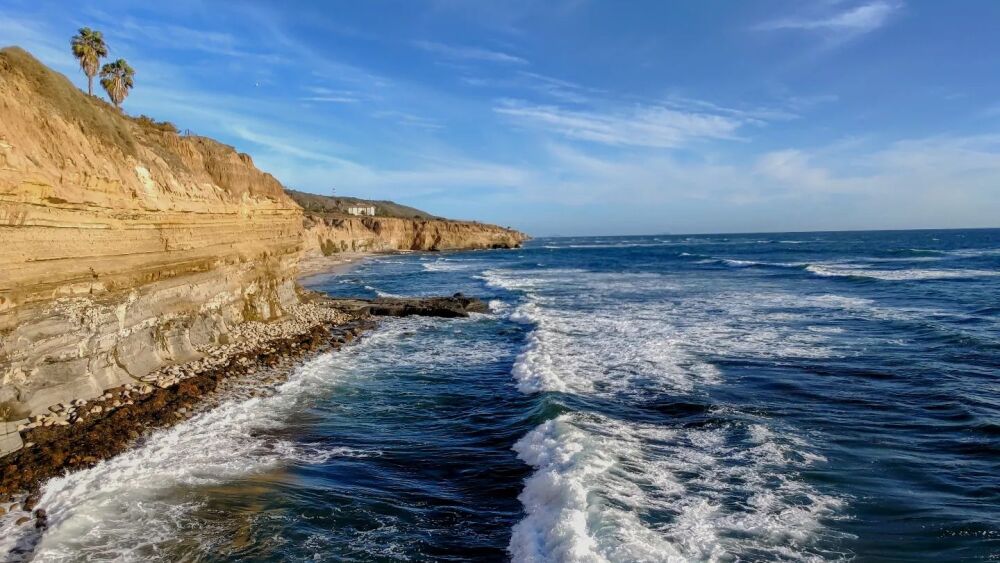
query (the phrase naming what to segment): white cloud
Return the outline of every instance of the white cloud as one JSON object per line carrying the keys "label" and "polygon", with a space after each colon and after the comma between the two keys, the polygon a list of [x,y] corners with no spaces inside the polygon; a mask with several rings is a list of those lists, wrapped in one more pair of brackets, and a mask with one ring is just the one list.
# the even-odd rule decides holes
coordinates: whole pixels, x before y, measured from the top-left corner
{"label": "white cloud", "polygon": [[[129,43],[141,44],[144,49],[154,47],[157,51],[170,50],[196,51],[219,56],[252,60],[256,64],[292,64],[291,60],[272,51],[254,49],[235,35],[229,33],[172,24],[158,24],[106,12],[92,7],[88,12],[88,16],[102,28],[108,30],[109,45],[114,53],[116,40],[122,40]],[[254,45],[267,45],[263,42]]]}
{"label": "white cloud", "polygon": [[0,11],[0,47],[13,46],[18,46],[26,50],[46,64],[64,72],[70,72],[80,68],[71,53],[68,36],[64,41],[57,41],[48,23],[33,19],[20,16],[14,13]]}
{"label": "white cloud", "polygon": [[315,96],[308,96],[300,98],[300,101],[330,103],[356,103],[360,100],[356,97],[332,95],[317,95]]}
{"label": "white cloud", "polygon": [[811,16],[801,16],[781,18],[766,22],[757,26],[757,30],[810,30],[834,32],[852,35],[859,35],[873,31],[885,25],[892,15],[903,6],[900,2],[888,0],[878,0],[870,3],[858,5],[842,11]]}
{"label": "white cloud", "polygon": [[388,119],[393,120],[400,125],[421,128],[429,130],[438,130],[444,127],[441,123],[433,119],[416,115],[409,113],[396,110],[381,110],[373,113],[373,117],[380,119]]}
{"label": "white cloud", "polygon": [[802,190],[828,191],[834,188],[835,182],[827,170],[812,164],[810,156],[801,150],[791,149],[767,152],[759,157],[752,171],[758,177],[793,186],[797,189]]}
{"label": "white cloud", "polygon": [[676,148],[697,139],[734,139],[736,131],[743,123],[739,118],[705,113],[679,111],[660,106],[647,106],[637,105],[627,109],[604,112],[589,110],[572,110],[550,105],[538,105],[516,100],[508,100],[493,108],[497,113],[507,116],[527,125],[558,133],[568,138],[618,146],[631,146],[661,148]]}
{"label": "white cloud", "polygon": [[995,179],[1000,178],[1000,136],[965,136],[900,140],[880,148],[860,147],[851,143],[812,150],[786,149],[757,154],[744,161],[711,157],[696,161],[675,158],[669,153],[638,154],[612,157],[562,144],[548,145],[548,163],[538,170],[537,179],[545,190],[532,190],[525,198],[572,206],[599,205],[611,199],[619,202],[624,216],[661,210],[666,228],[687,220],[672,212],[693,204],[707,206],[685,230],[724,231],[731,217],[740,217],[743,209],[754,209],[767,224],[746,224],[746,229],[775,231],[796,228],[894,228],[998,226],[1000,195]]}
{"label": "white cloud", "polygon": [[450,45],[431,41],[417,41],[413,44],[423,50],[457,60],[469,60],[522,65],[529,63],[526,59],[503,52],[474,47]]}
{"label": "white cloud", "polygon": [[289,186],[313,188],[333,183],[344,193],[362,193],[384,197],[393,197],[393,193],[402,190],[411,195],[415,192],[429,193],[444,188],[525,188],[530,185],[531,171],[514,166],[468,158],[452,154],[423,154],[415,166],[379,167],[334,155],[336,147],[327,145],[324,140],[302,137],[295,134],[260,133],[260,124],[232,123],[230,128],[237,136],[258,146],[259,150],[253,151],[256,162]]}

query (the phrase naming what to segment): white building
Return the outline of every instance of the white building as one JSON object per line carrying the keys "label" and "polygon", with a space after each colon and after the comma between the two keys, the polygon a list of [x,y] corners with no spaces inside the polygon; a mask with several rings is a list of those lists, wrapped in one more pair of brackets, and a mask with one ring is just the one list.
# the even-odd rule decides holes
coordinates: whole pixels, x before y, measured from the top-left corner
{"label": "white building", "polygon": [[363,216],[361,215],[374,216],[376,211],[375,206],[369,204],[359,203],[353,203],[347,208],[347,212],[352,215]]}

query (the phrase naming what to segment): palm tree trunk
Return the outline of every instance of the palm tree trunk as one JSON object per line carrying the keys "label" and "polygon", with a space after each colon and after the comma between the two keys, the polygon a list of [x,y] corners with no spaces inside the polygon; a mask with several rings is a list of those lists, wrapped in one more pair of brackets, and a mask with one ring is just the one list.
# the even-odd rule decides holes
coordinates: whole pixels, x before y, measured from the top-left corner
{"label": "palm tree trunk", "polygon": [[88,95],[93,96],[92,91],[92,86],[93,76],[89,75],[88,76]]}

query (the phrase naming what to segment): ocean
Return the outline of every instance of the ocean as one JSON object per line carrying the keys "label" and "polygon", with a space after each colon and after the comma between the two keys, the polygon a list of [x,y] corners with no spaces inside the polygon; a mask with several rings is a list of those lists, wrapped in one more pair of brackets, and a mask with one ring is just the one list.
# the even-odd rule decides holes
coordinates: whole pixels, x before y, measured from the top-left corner
{"label": "ocean", "polygon": [[414,318],[388,320],[354,346],[305,361],[287,382],[265,397],[239,398],[149,438],[140,448],[46,484],[40,505],[47,509],[50,526],[38,545],[35,560],[296,561],[990,561],[1000,559],[1000,230],[921,231],[568,238],[533,240],[520,250],[391,255],[373,258],[343,276],[312,279],[312,287],[336,296],[437,295],[459,292],[488,299],[492,312],[458,320]]}

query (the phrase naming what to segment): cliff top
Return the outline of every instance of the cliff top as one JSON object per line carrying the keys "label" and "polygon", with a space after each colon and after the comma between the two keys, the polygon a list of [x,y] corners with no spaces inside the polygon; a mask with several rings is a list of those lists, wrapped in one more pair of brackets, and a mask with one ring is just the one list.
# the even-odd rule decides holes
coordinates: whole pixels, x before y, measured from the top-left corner
{"label": "cliff top", "polygon": [[44,65],[25,50],[13,46],[0,49],[0,76],[27,87],[27,93],[35,104],[43,104],[54,114],[78,124],[94,138],[106,144],[116,147],[126,154],[134,156],[136,152],[135,143],[126,119],[110,104],[98,98],[84,94],[66,77]]}
{"label": "cliff top", "polygon": [[39,162],[34,172],[47,172],[57,177],[68,171],[101,168],[133,176],[136,163],[154,172],[159,167],[185,184],[181,177],[197,183],[209,180],[236,199],[248,194],[290,204],[281,184],[272,176],[255,168],[249,155],[237,152],[234,148],[205,137],[180,134],[171,123],[157,121],[145,116],[129,116],[103,100],[79,90],[67,77],[51,69],[19,47],[0,48],[0,122],[0,139],[14,146],[20,154],[29,155]]}
{"label": "cliff top", "polygon": [[376,207],[376,216],[412,219],[440,219],[440,218],[424,211],[387,200],[366,200],[352,197],[330,196],[308,193],[290,189],[286,189],[286,193],[306,211],[319,214],[346,215],[346,210],[353,205],[368,205]]}

